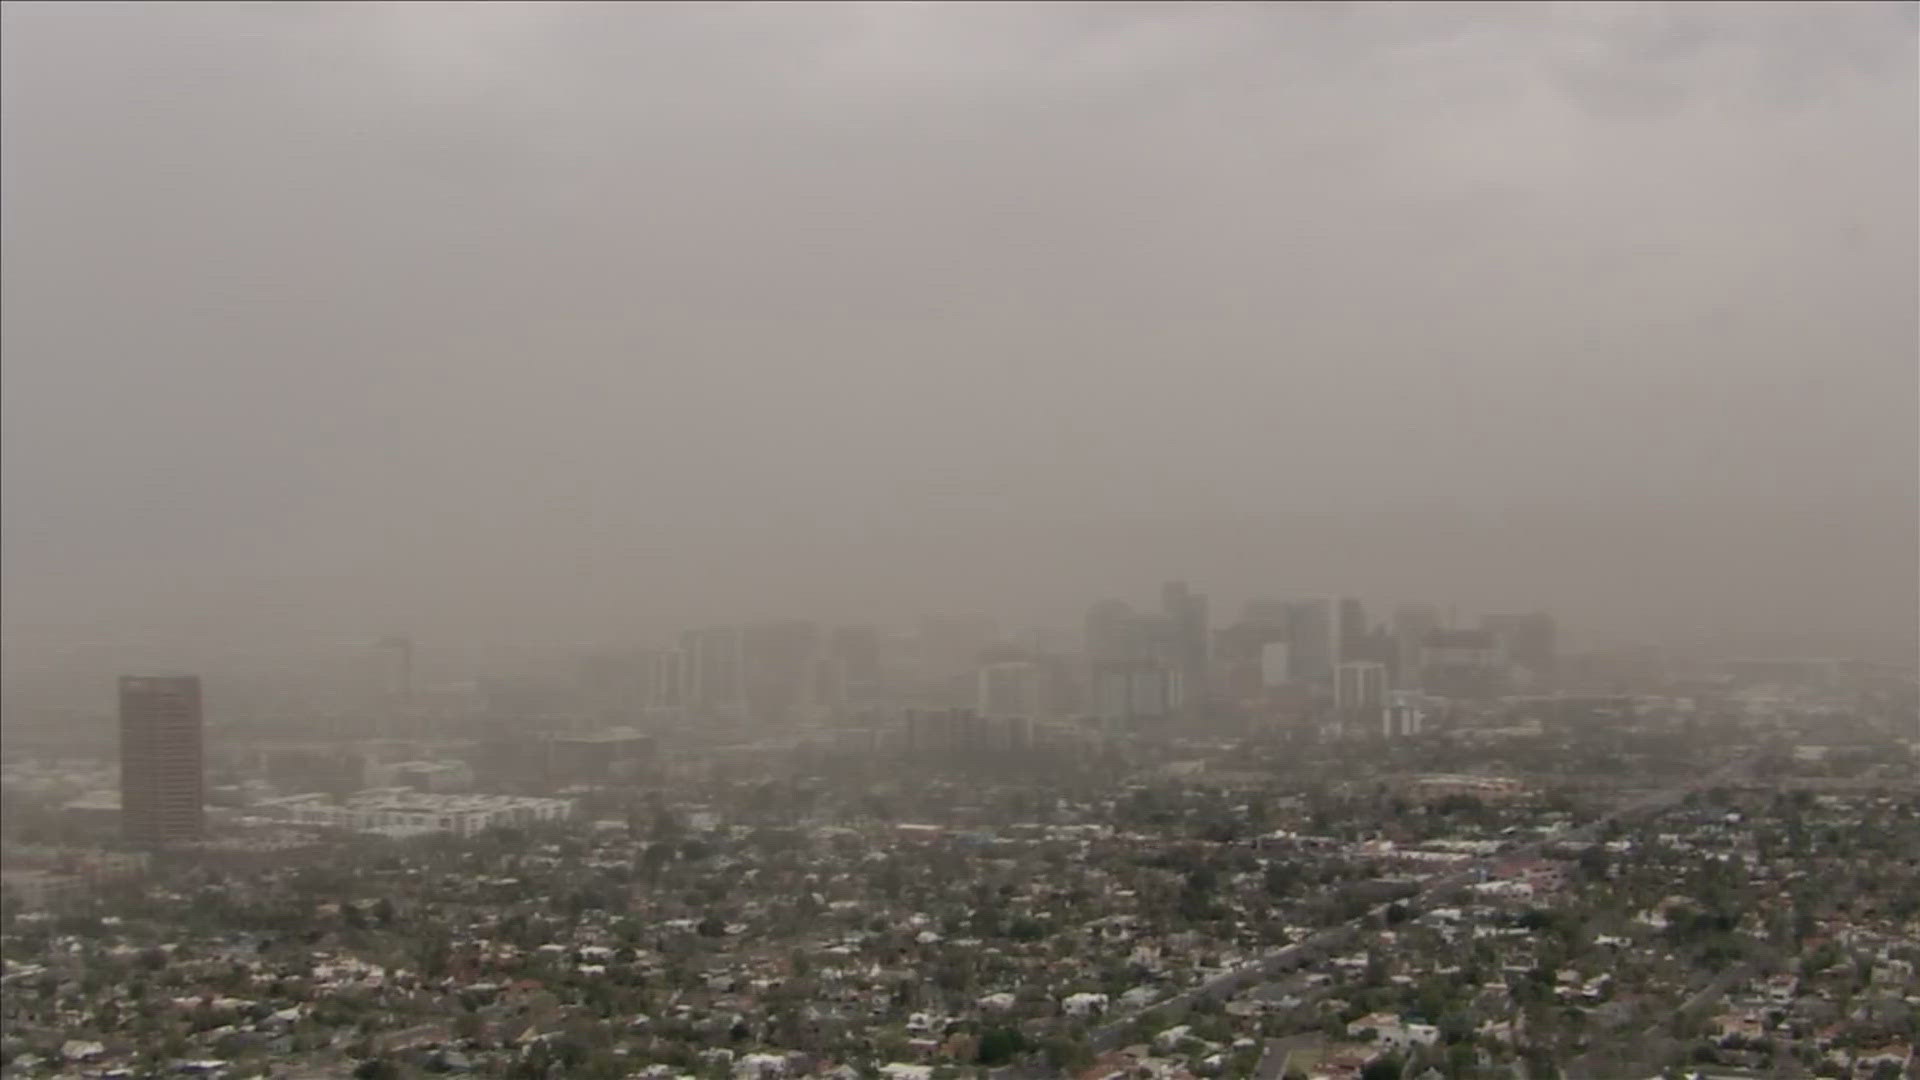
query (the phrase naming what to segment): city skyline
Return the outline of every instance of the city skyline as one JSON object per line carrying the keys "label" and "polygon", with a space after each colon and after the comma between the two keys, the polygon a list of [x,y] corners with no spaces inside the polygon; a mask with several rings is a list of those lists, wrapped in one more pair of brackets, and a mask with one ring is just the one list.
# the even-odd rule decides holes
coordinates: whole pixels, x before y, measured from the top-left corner
{"label": "city skyline", "polygon": [[1913,1080],[1920,1057],[1920,42],[1920,1],[1545,4],[470,0],[265,4],[0,1],[0,1076],[331,1080],[913,1080]]}

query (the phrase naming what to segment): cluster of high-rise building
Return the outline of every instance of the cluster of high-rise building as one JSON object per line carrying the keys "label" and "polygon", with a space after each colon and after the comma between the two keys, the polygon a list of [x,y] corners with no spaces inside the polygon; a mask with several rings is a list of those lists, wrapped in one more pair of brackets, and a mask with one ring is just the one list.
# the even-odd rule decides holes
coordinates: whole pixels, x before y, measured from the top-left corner
{"label": "cluster of high-rise building", "polygon": [[1080,653],[1043,647],[1042,640],[1010,641],[990,617],[972,614],[928,615],[903,634],[868,625],[825,626],[801,618],[688,630],[666,647],[596,654],[581,659],[576,686],[562,687],[529,679],[484,680],[481,713],[516,727],[561,714],[599,726],[675,722],[784,724],[880,710],[968,708],[989,717],[1092,718],[1105,722],[1144,723],[1202,714],[1217,706],[1276,704],[1374,712],[1413,691],[1456,697],[1544,685],[1554,677],[1556,646],[1554,621],[1544,613],[1488,615],[1474,625],[1461,625],[1434,606],[1404,605],[1376,622],[1356,597],[1316,596],[1253,600],[1232,623],[1216,625],[1207,596],[1176,580],[1162,585],[1157,604],[1142,608],[1119,598],[1098,601],[1086,612]]}
{"label": "cluster of high-rise building", "polygon": [[685,631],[671,647],[597,654],[582,661],[579,690],[585,712],[613,723],[686,717],[773,722],[809,718],[876,701],[881,679],[881,634],[876,626],[843,626],[826,629],[808,620],[790,619],[735,626],[713,626]]}
{"label": "cluster of high-rise building", "polygon": [[[990,617],[972,614],[926,616],[906,634],[867,625],[826,626],[800,618],[687,630],[666,647],[595,653],[580,659],[572,681],[526,676],[479,678],[465,722],[496,733],[539,740],[545,779],[587,782],[635,774],[651,761],[653,730],[678,725],[785,725],[917,714],[905,737],[912,746],[1018,747],[1028,742],[1035,723],[1076,720],[1124,729],[1250,711],[1334,718],[1351,729],[1401,737],[1421,731],[1423,696],[1474,696],[1552,685],[1557,659],[1556,623],[1546,613],[1494,614],[1466,626],[1432,606],[1402,605],[1376,623],[1353,597],[1317,596],[1253,600],[1227,625],[1215,625],[1207,596],[1178,581],[1165,583],[1151,608],[1109,598],[1089,607],[1080,652],[1047,648],[1045,640],[1010,641]],[[147,844],[193,839],[202,833],[205,796],[202,707],[197,677],[126,677],[121,683],[122,821],[126,837]],[[412,641],[392,636],[373,645],[376,709],[398,710],[418,698]]]}
{"label": "cluster of high-rise building", "polygon": [[1141,611],[1122,600],[1104,600],[1091,607],[1085,621],[1085,649],[1089,714],[1105,720],[1151,720],[1172,717],[1198,705],[1208,695],[1213,649],[1206,596],[1192,592],[1184,582],[1171,582],[1163,586],[1158,610]]}
{"label": "cluster of high-rise building", "polygon": [[1471,694],[1549,682],[1554,675],[1557,644],[1554,620],[1546,613],[1485,616],[1476,627],[1457,626],[1432,605],[1401,605],[1385,623],[1370,622],[1362,602],[1349,596],[1249,602],[1240,621],[1217,634],[1223,669],[1218,686],[1230,699],[1246,702],[1285,688],[1331,701],[1338,707],[1380,705],[1391,692],[1419,690],[1440,694]]}

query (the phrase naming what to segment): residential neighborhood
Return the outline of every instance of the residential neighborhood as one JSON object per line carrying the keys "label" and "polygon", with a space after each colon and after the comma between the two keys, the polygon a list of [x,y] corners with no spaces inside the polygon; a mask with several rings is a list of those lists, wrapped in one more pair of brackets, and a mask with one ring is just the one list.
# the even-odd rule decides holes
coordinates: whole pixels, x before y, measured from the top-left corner
{"label": "residential neighborhood", "polygon": [[[2,986],[5,1068],[14,1076],[216,1075],[771,1076],[1400,1077],[1772,1075],[1888,1080],[1910,1074],[1920,983],[1920,803],[1909,744],[1809,754],[1813,718],[1832,733],[1834,717],[1795,704],[1725,699],[1708,714],[1660,700],[1613,702],[1604,712],[1519,698],[1456,712],[1417,740],[1309,740],[1274,731],[1234,740],[1124,741],[1044,779],[916,759],[832,757],[770,744],[662,767],[656,783],[581,787],[550,820],[371,834],[345,818],[303,833],[272,794],[234,811],[236,838],[149,858],[88,856],[64,810],[11,807]],[[753,778],[728,779],[753,754]]]}

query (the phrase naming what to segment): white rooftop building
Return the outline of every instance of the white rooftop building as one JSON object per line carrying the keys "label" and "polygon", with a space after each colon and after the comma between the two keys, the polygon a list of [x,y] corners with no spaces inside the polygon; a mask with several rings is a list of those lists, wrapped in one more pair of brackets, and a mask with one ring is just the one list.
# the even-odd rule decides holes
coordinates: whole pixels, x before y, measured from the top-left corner
{"label": "white rooftop building", "polygon": [[258,809],[262,815],[279,821],[399,837],[443,832],[469,837],[489,828],[568,820],[574,814],[573,800],[500,795],[430,794],[404,787],[364,790],[338,803],[321,794],[300,795],[264,801]]}

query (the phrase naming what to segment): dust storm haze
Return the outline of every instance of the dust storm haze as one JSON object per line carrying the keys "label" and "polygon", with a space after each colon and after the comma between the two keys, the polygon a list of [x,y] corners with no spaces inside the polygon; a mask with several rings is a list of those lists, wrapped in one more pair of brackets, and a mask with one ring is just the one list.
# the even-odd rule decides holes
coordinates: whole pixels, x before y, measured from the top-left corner
{"label": "dust storm haze", "polygon": [[993,610],[1009,623],[1073,626],[1089,599],[1178,575],[1224,597],[1338,589],[1488,609],[1549,606],[1575,638],[1906,655],[1917,640],[1916,12],[1912,4],[1674,8],[1114,5],[11,6],[4,23],[4,617],[10,665],[102,644],[168,662],[395,632],[452,645],[638,640],[693,623],[784,616],[900,621],[929,610]]}

